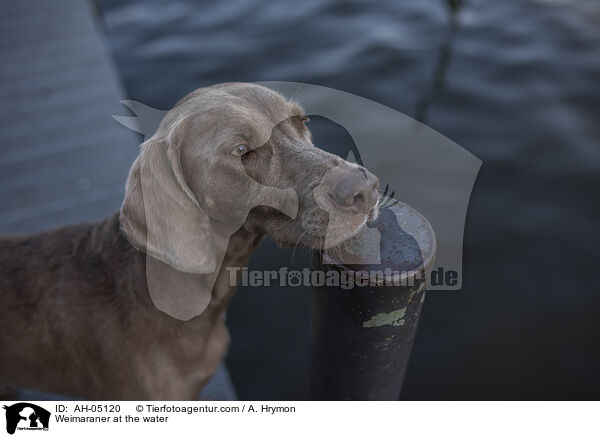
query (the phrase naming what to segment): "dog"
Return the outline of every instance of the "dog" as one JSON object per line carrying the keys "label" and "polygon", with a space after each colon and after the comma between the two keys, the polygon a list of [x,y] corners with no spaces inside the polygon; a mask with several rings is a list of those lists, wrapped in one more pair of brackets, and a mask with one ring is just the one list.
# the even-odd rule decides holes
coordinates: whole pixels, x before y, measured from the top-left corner
{"label": "dog", "polygon": [[369,170],[314,147],[303,108],[266,87],[244,83],[226,83],[196,90],[182,99],[168,112],[153,137],[144,142],[128,176],[123,203],[119,211],[98,223],[74,225],[35,234],[0,237],[0,383],[94,400],[195,400],[226,354],[230,337],[225,322],[225,310],[237,287],[230,285],[227,268],[245,266],[258,242],[267,235],[282,246],[299,245],[319,250],[339,245],[357,233],[364,224],[377,218],[379,181]]}

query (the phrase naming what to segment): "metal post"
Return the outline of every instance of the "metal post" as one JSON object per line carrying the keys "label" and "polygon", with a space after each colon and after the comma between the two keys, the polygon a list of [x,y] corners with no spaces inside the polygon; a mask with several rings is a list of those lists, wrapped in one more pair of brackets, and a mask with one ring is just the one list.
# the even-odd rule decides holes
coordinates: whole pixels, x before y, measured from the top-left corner
{"label": "metal post", "polygon": [[324,252],[318,258],[327,278],[330,271],[346,279],[363,280],[366,285],[349,288],[347,284],[316,286],[313,293],[311,379],[312,398],[316,400],[398,400],[425,295],[425,281],[435,255],[436,247],[434,232],[425,218],[407,204],[400,203],[382,210],[378,219],[341,251],[336,250],[335,256]]}

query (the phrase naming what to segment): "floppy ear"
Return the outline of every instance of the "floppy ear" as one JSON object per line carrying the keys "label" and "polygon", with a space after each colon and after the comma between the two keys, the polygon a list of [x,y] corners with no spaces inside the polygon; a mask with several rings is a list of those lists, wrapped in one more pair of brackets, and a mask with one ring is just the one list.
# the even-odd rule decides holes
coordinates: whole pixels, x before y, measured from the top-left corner
{"label": "floppy ear", "polygon": [[156,138],[156,135],[141,145],[140,154],[132,166],[127,180],[125,197],[120,212],[120,223],[122,231],[132,245],[138,249],[180,271],[191,273],[212,273],[217,267],[213,245],[210,220],[199,205],[197,200],[184,179],[181,168],[178,144],[172,144],[169,139]]}

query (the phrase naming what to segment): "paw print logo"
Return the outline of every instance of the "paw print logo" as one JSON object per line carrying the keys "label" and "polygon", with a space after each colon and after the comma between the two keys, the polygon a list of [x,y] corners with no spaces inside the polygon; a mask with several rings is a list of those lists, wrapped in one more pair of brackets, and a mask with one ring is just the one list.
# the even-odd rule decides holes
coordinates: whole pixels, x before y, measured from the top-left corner
{"label": "paw print logo", "polygon": [[297,286],[301,285],[301,273],[298,271],[289,271],[288,274],[288,284],[291,286]]}

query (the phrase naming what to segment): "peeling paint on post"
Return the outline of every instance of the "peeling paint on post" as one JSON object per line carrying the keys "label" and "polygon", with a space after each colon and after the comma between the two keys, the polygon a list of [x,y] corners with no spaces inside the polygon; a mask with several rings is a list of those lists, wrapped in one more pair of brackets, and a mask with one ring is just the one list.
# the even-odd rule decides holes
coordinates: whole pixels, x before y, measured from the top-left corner
{"label": "peeling paint on post", "polygon": [[406,313],[407,307],[404,307],[398,310],[388,313],[380,313],[374,316],[370,319],[362,324],[365,328],[374,327],[378,327],[387,325],[396,326],[402,326],[406,323],[404,318]]}
{"label": "peeling paint on post", "polygon": [[[324,271],[332,269],[352,275],[359,271],[378,272],[389,268],[388,273],[382,276],[373,275],[368,284],[347,289],[329,286],[315,287],[313,295],[312,330],[311,383],[312,398],[316,400],[395,400],[399,397],[425,294],[425,281],[434,259],[436,248],[434,232],[425,218],[407,204],[400,203],[383,209],[378,220],[342,250],[337,250],[335,259],[325,252],[318,257]],[[406,272],[402,277],[391,272]]]}

